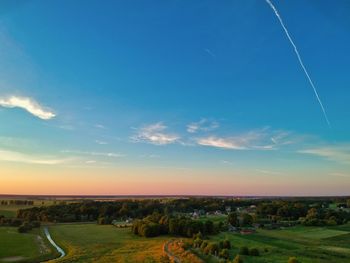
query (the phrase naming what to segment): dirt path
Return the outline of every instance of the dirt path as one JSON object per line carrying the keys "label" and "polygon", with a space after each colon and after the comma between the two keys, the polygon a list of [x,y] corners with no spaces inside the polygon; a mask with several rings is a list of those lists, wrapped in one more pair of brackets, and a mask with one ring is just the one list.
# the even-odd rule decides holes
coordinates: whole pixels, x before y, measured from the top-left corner
{"label": "dirt path", "polygon": [[173,242],[173,240],[169,240],[171,241],[167,241],[163,246],[163,250],[165,254],[169,257],[171,261],[177,263],[181,263],[181,260],[177,257],[171,252],[170,252],[169,248],[169,244]]}

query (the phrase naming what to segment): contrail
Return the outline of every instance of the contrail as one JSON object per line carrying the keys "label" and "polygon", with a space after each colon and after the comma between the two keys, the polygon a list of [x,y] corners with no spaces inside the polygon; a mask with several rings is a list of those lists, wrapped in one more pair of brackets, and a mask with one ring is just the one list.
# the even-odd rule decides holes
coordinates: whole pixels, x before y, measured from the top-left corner
{"label": "contrail", "polygon": [[304,64],[296,46],[289,33],[285,25],[284,24],[282,19],[277,10],[270,0],[266,0],[267,3],[273,10],[289,40],[294,49],[295,53],[304,72],[310,84],[319,103],[322,110],[328,126],[330,126],[330,123],[326,112],[321,100],[319,96],[316,88],[310,76],[309,75],[307,70]]}

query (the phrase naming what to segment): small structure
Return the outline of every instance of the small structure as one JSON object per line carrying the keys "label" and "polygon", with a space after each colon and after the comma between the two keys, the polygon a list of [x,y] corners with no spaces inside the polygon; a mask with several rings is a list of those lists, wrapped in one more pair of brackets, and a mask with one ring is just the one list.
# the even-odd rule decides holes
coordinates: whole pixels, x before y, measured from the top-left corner
{"label": "small structure", "polygon": [[257,231],[254,229],[242,229],[240,232],[241,235],[247,235],[255,233]]}

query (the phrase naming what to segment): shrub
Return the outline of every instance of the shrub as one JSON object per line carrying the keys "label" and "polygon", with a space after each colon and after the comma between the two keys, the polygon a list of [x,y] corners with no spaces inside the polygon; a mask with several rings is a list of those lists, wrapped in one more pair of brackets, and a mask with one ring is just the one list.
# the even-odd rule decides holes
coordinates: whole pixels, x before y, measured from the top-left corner
{"label": "shrub", "polygon": [[242,255],[249,255],[249,251],[248,247],[244,246],[239,249],[239,254]]}
{"label": "shrub", "polygon": [[260,253],[258,249],[256,248],[252,248],[249,252],[250,255],[253,256],[260,256]]}
{"label": "shrub", "polygon": [[32,229],[32,225],[30,223],[26,222],[25,222],[20,226],[18,228],[18,232],[21,233],[25,233],[31,230]]}
{"label": "shrub", "polygon": [[203,241],[200,247],[202,251],[203,249],[203,252],[206,247],[207,247],[208,243],[207,241]]}
{"label": "shrub", "polygon": [[33,221],[30,223],[33,228],[39,228],[41,224],[40,221]]}
{"label": "shrub", "polygon": [[227,239],[226,238],[223,242],[223,248],[230,249],[231,249],[231,242]]}
{"label": "shrub", "polygon": [[211,243],[207,246],[209,250],[210,255],[211,254],[214,255],[218,255],[219,253],[219,245],[216,243]]}
{"label": "shrub", "polygon": [[160,263],[170,263],[171,262],[169,257],[168,256],[164,254],[165,255],[162,255],[160,259]]}
{"label": "shrub", "polygon": [[222,249],[219,254],[219,257],[226,259],[230,258],[229,257],[229,253],[228,249]]}
{"label": "shrub", "polygon": [[196,238],[194,241],[194,247],[199,248],[203,242],[204,241],[200,238]]}
{"label": "shrub", "polygon": [[296,257],[290,257],[288,261],[288,263],[300,263],[297,259]]}
{"label": "shrub", "polygon": [[234,260],[233,263],[243,263],[243,261],[241,257],[239,256],[241,255],[237,255]]}

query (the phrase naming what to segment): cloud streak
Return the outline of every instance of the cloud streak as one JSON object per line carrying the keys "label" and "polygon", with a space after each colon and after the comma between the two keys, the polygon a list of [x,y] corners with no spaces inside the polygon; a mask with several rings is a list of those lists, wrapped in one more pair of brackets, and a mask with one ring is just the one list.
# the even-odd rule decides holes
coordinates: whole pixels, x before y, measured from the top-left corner
{"label": "cloud streak", "polygon": [[274,12],[280,23],[289,41],[293,47],[294,51],[303,70],[311,86],[316,97],[321,108],[326,121],[328,125],[329,126],[330,126],[330,122],[327,115],[326,111],[320,98],[317,90],[305,66],[297,48],[297,47],[287,29],[278,11],[275,7],[270,0],[266,0],[266,2],[271,8]]}
{"label": "cloud streak", "polygon": [[187,125],[187,132],[192,133],[196,133],[201,131],[208,132],[206,131],[211,131],[218,128],[219,127],[219,123],[214,121],[209,121],[206,119],[201,119],[201,120],[197,122],[193,122]]}
{"label": "cloud streak", "polygon": [[68,150],[63,150],[60,152],[64,153],[68,153],[81,155],[98,156],[106,157],[117,158],[124,157],[125,155],[123,154],[111,152],[90,152],[86,151]]}
{"label": "cloud streak", "polygon": [[136,134],[132,137],[130,138],[135,142],[144,142],[157,145],[164,145],[171,144],[176,142],[181,138],[177,135],[166,132],[167,126],[164,125],[160,122],[157,123],[142,127],[143,128],[138,129]]}
{"label": "cloud streak", "polygon": [[22,153],[18,152],[4,150],[0,150],[0,161],[13,162],[31,164],[51,165],[55,165],[64,163],[70,160],[71,159],[60,159],[48,158],[40,156],[35,156]]}
{"label": "cloud streak", "polygon": [[326,147],[321,147],[306,149],[298,151],[299,153],[312,155],[324,158],[328,160],[337,162],[341,163],[350,164],[350,152],[349,147],[331,146],[324,146]]}
{"label": "cloud streak", "polygon": [[223,138],[212,136],[208,136],[210,137],[203,138],[199,138],[197,141],[198,144],[203,146],[207,146],[219,148],[237,150],[242,150],[247,149],[243,142],[239,140],[234,138]]}
{"label": "cloud streak", "polygon": [[259,130],[254,130],[238,135],[226,137],[213,136],[202,137],[196,139],[196,143],[199,145],[232,150],[262,150],[260,151],[275,150],[282,146],[292,144],[297,139],[291,138],[291,134],[287,132],[283,131],[272,131],[267,128],[264,128]]}
{"label": "cloud streak", "polygon": [[36,117],[37,117],[44,120],[49,120],[55,117],[57,115],[56,114],[42,106],[34,100],[30,98],[24,97],[10,96],[12,97],[4,98],[0,98],[0,106],[7,108],[20,108],[25,110]]}

